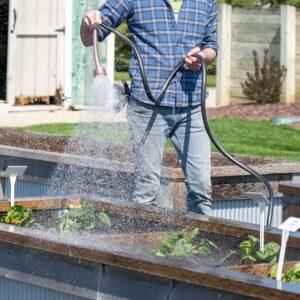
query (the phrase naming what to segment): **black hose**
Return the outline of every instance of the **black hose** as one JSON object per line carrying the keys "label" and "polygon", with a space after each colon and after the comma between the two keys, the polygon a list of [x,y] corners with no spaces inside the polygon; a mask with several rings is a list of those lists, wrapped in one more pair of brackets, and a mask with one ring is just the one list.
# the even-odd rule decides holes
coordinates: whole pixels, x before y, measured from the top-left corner
{"label": "black hose", "polygon": [[[206,64],[204,59],[202,56],[198,56],[201,62],[202,70],[202,80],[201,103],[201,109],[203,121],[206,131],[213,145],[229,160],[247,172],[254,176],[265,185],[268,191],[269,195],[269,205],[267,219],[267,225],[271,228],[273,214],[274,192],[272,186],[266,178],[255,170],[239,161],[227,152],[223,148],[217,141],[213,135],[208,120],[206,112]],[[150,89],[142,61],[137,49],[133,43],[124,35],[114,28],[110,26],[105,24],[101,24],[100,26],[112,32],[118,36],[131,47],[132,50],[136,57],[140,71],[143,84],[148,97],[153,103],[159,104],[162,100],[171,82],[175,76],[178,71],[185,65],[185,59],[182,60],[172,71],[163,86],[157,97],[154,97]]]}

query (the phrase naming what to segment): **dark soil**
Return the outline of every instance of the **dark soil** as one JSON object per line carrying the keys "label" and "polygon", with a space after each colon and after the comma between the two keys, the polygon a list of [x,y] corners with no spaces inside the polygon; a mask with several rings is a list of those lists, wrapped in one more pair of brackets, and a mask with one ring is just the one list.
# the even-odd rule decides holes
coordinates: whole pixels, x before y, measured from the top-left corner
{"label": "dark soil", "polygon": [[240,104],[208,109],[208,114],[210,118],[242,118],[252,120],[261,120],[272,119],[276,117],[300,117],[300,102],[295,104],[289,104],[291,105],[283,104],[268,104],[264,105],[250,104]]}
{"label": "dark soil", "polygon": [[[207,239],[213,242],[218,248],[212,255],[188,255],[187,257],[179,258],[174,257],[170,259],[173,259],[195,261],[199,263],[211,266],[225,266],[240,265],[240,255],[239,246],[241,242],[247,238],[247,236],[245,236],[238,238],[230,236],[226,236],[209,232],[201,231],[195,239],[193,243],[197,243],[202,239]],[[181,230],[184,228],[178,226],[176,227],[164,222],[157,222],[153,220],[135,219],[130,216],[124,215],[112,215],[108,212],[106,212],[110,215],[113,226],[110,228],[100,222],[97,222],[95,228],[90,231],[79,233],[75,235],[84,235],[86,239],[89,235],[95,236],[103,234],[134,234],[154,232],[172,232]],[[58,210],[46,210],[33,213],[35,214],[36,222],[43,226],[45,230],[49,230],[51,228],[56,228],[57,234],[59,234],[59,225]],[[137,240],[134,245],[130,244],[131,242],[126,243],[122,242],[123,247],[129,252],[132,247],[132,251],[145,253],[147,250],[151,250],[152,248],[144,245]],[[286,261],[293,261],[300,260],[300,249],[287,248],[286,257]],[[221,264],[221,260],[228,254],[230,250],[236,250],[238,254],[229,259],[225,262]]]}
{"label": "dark soil", "polygon": [[[151,232],[166,232],[170,231],[179,230],[179,227],[173,226],[168,224],[164,222],[158,222],[149,220],[141,219],[134,219],[133,217],[125,215],[112,215],[108,212],[112,222],[111,228],[104,224],[99,221],[96,222],[95,228],[90,231],[85,233],[94,234],[123,234],[127,233],[131,234]],[[55,210],[46,210],[42,211],[34,212],[35,223],[42,225],[45,230],[55,230],[59,233],[59,224],[60,218],[58,217],[59,211]]]}
{"label": "dark soil", "polygon": [[[125,162],[133,162],[133,157],[130,144],[112,143],[102,143],[93,141],[93,146],[90,150],[83,149],[81,153],[77,146],[84,143],[80,143],[80,138],[76,138],[72,137],[72,143],[69,143],[71,137],[53,135],[29,133],[20,130],[14,129],[0,128],[0,145],[12,146],[17,147],[38,150],[48,151],[61,153],[78,154],[94,156],[100,156],[109,160]],[[164,157],[163,165],[170,167],[179,166],[178,157],[174,149],[166,149]],[[260,165],[272,162],[273,160],[264,158],[254,157],[238,156],[241,161],[247,164],[254,165]],[[212,166],[219,166],[232,165],[229,161],[219,154],[212,154]]]}

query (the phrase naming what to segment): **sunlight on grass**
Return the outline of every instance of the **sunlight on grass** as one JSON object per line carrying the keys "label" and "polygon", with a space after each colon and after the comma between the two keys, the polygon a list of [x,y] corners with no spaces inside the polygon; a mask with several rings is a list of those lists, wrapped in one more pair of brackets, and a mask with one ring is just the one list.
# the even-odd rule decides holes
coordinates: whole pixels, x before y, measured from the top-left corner
{"label": "sunlight on grass", "polygon": [[[128,72],[115,72],[115,80],[116,82],[120,82],[122,79],[127,81],[128,83],[130,80],[130,78]],[[207,78],[207,87],[215,87],[216,85],[216,76],[214,75],[208,75]]]}
{"label": "sunlight on grass", "polygon": [[[300,130],[284,125],[276,126],[270,121],[252,121],[240,119],[216,119],[210,121],[213,133],[222,146],[229,152],[233,154],[239,154],[266,157],[271,157],[289,160],[296,160],[300,161]],[[100,140],[115,141],[130,142],[130,134],[125,123],[106,124],[103,123],[99,124],[86,126],[87,130],[81,133],[84,137],[93,138]],[[47,124],[45,125],[36,125],[22,128],[28,131],[73,136],[79,135],[76,129],[76,124]],[[168,141],[167,146],[172,147],[171,141]],[[97,130],[90,130],[88,130],[93,128]],[[217,150],[212,147],[213,151]]]}

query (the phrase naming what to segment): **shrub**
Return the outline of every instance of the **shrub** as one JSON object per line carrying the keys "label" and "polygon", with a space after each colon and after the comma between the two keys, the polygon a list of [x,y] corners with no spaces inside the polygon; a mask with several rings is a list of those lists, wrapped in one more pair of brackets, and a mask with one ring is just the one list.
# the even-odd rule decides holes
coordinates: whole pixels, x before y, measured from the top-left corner
{"label": "shrub", "polygon": [[217,2],[222,3],[226,3],[231,5],[235,7],[252,8],[260,5],[260,1],[256,0],[220,0]]}
{"label": "shrub", "polygon": [[[120,38],[117,35],[116,37],[115,58],[115,67],[116,71],[128,71],[129,65],[129,60],[131,52],[131,48]],[[117,29],[121,32],[128,38],[132,40],[133,40],[126,23],[124,21]]]}
{"label": "shrub", "polygon": [[263,67],[260,67],[258,55],[257,51],[253,51],[254,61],[254,74],[247,73],[247,80],[241,84],[243,92],[249,99],[254,100],[259,104],[275,103],[280,101],[280,97],[282,90],[283,81],[285,77],[286,73],[286,68],[280,65],[279,61],[273,57],[270,58],[267,48],[264,51]]}

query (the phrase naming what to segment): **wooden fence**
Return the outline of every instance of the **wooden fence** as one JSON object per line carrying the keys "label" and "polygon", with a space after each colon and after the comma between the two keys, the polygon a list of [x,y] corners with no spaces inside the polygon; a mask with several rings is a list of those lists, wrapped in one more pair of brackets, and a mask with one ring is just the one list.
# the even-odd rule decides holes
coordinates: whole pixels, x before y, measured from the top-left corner
{"label": "wooden fence", "polygon": [[267,48],[272,56],[275,56],[287,69],[287,74],[281,99],[282,103],[289,103],[300,102],[300,11],[290,6],[281,6],[280,9],[249,9],[233,8],[229,5],[225,4],[219,4],[219,19],[218,30],[220,50],[217,65],[217,105],[225,105],[238,102],[249,101],[242,91],[241,84],[246,78],[246,73],[254,71],[253,58],[253,50],[256,50],[259,54],[260,59],[262,59],[264,49]]}

